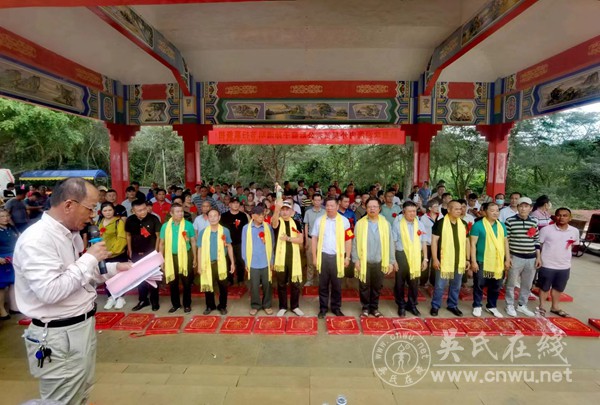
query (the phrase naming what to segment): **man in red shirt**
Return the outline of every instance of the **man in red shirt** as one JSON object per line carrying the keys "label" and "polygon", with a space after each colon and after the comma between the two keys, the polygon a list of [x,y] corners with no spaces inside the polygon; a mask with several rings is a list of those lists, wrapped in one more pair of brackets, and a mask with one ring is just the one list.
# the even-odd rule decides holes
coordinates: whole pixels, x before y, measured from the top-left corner
{"label": "man in red shirt", "polygon": [[152,208],[152,212],[157,214],[160,217],[161,223],[165,223],[166,215],[170,212],[171,204],[165,201],[166,191],[163,189],[158,189],[155,196],[157,201],[153,204]]}

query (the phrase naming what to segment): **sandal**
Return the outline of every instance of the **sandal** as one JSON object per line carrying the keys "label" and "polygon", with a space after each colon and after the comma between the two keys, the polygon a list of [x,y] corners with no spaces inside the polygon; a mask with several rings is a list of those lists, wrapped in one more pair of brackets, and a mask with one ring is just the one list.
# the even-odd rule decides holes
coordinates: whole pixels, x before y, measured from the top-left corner
{"label": "sandal", "polygon": [[368,318],[369,316],[369,312],[366,310],[362,311],[362,312],[360,316],[364,318]]}
{"label": "sandal", "polygon": [[376,310],[372,312],[373,316],[377,318],[379,318],[383,317],[383,314],[377,310]]}
{"label": "sandal", "polygon": [[546,311],[545,309],[541,307],[537,307],[536,310],[539,314],[540,316],[545,317],[546,315]]}
{"label": "sandal", "polygon": [[551,309],[550,312],[561,317],[569,317],[569,314],[565,312],[565,311],[561,309],[555,310]]}

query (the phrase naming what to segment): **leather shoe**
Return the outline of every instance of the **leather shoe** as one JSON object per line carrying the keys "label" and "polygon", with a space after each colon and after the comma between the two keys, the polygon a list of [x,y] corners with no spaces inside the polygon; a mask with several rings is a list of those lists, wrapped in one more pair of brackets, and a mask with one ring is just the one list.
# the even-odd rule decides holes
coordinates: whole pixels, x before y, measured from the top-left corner
{"label": "leather shoe", "polygon": [[338,310],[333,311],[333,312],[335,315],[336,316],[345,316],[342,312],[342,311],[338,309]]}
{"label": "leather shoe", "polygon": [[320,319],[324,319],[326,315],[326,312],[322,311],[321,310],[318,314],[318,318]]}
{"label": "leather shoe", "polygon": [[456,307],[452,308],[447,308],[448,310],[449,311],[455,315],[455,316],[459,317],[463,316],[463,312],[459,309]]}
{"label": "leather shoe", "polygon": [[228,312],[226,308],[223,308],[219,309],[221,315],[227,315]]}
{"label": "leather shoe", "polygon": [[157,311],[161,308],[160,307],[157,303],[157,305],[152,305],[152,311],[156,312]]}
{"label": "leather shoe", "polygon": [[398,315],[401,317],[405,317],[406,315],[406,310],[404,308],[400,308],[399,310],[398,308]]}
{"label": "leather shoe", "polygon": [[430,313],[431,316],[438,316],[439,309],[435,308],[431,308]]}
{"label": "leather shoe", "polygon": [[408,309],[408,311],[412,313],[414,315],[418,317],[419,316],[421,316],[421,314],[419,310],[416,307]]}
{"label": "leather shoe", "polygon": [[185,313],[187,313],[191,312],[191,307],[185,307],[184,310]]}
{"label": "leather shoe", "polygon": [[177,311],[177,310],[182,307],[179,306],[177,307],[173,307],[168,310],[169,313],[173,313]]}
{"label": "leather shoe", "polygon": [[150,305],[151,304],[147,301],[141,301],[131,309],[133,310],[131,311],[138,311],[145,307]]}
{"label": "leather shoe", "polygon": [[203,315],[209,315],[213,310],[214,309],[207,308],[203,311]]}

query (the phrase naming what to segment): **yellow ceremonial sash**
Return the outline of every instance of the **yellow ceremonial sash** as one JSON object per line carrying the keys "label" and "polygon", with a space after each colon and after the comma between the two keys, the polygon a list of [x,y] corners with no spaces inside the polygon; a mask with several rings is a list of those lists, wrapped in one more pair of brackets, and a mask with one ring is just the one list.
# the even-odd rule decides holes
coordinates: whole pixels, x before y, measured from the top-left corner
{"label": "yellow ceremonial sash", "polygon": [[403,215],[400,221],[399,220],[400,234],[402,243],[409,267],[410,279],[415,279],[420,277],[421,273],[421,253],[422,247],[419,234],[419,222],[415,219],[413,222],[413,235],[411,241],[407,221]]}
{"label": "yellow ceremonial sash", "polygon": [[[165,235],[165,279],[168,284],[175,279],[173,256],[172,236],[173,237],[172,231],[173,221],[171,218],[166,224]],[[185,230],[185,221],[183,218],[179,224],[179,228],[177,240],[178,252],[178,263],[179,275],[188,276],[188,257],[186,240],[183,233]]]}
{"label": "yellow ceremonial sash", "polygon": [[[455,253],[454,241],[451,221],[448,214],[443,219],[444,223],[443,224],[441,240],[441,256],[440,260],[441,264],[441,278],[447,279],[451,279],[454,277]],[[458,274],[463,274],[466,266],[466,247],[467,231],[461,219],[457,219],[457,227],[459,247]]]}
{"label": "yellow ceremonial sash", "polygon": [[485,278],[501,279],[503,274],[504,268],[505,246],[505,239],[504,230],[500,222],[497,219],[495,222],[497,226],[497,236],[493,231],[492,226],[486,218],[482,219],[486,237],[485,244],[483,267],[484,275]]}
{"label": "yellow ceremonial sash", "polygon": [[[202,270],[200,277],[201,292],[213,292],[213,282],[210,252],[210,238],[212,231],[209,225],[204,231],[202,236],[201,259],[201,263],[200,263]],[[227,267],[226,260],[223,237],[224,235],[222,226],[218,224],[217,235],[217,250],[218,276],[219,280],[224,280],[227,276]],[[222,242],[224,246],[220,246]]]}
{"label": "yellow ceremonial sash", "polygon": [[[366,282],[367,251],[368,227],[369,218],[366,216],[357,222],[355,229],[355,233],[357,240],[357,253],[360,261],[361,269],[359,276],[360,281]],[[390,263],[389,251],[390,247],[390,237],[388,229],[388,222],[383,216],[379,215],[378,218],[378,228],[381,246],[381,271],[386,274]]]}
{"label": "yellow ceremonial sash", "polygon": [[[264,246],[266,250],[266,253],[268,265],[268,279],[270,283],[272,278],[270,267],[271,262],[272,258],[273,249],[272,236],[273,238],[272,232],[268,224],[263,222],[264,234]],[[246,242],[246,265],[248,268],[248,280],[250,280],[251,274],[251,268],[253,249],[252,227],[253,221],[249,221],[251,222],[247,225]]]}
{"label": "yellow ceremonial sash", "polygon": [[[299,245],[295,243],[292,243],[292,252],[293,256],[292,261],[292,282],[302,282],[302,276],[301,261]],[[285,266],[286,248],[287,242],[277,238],[277,242],[275,250],[275,263],[274,268],[276,272],[281,272],[285,271]],[[294,227],[295,223],[293,220],[288,220],[290,227],[290,233],[294,235],[287,235],[285,227],[286,220],[280,219],[279,227],[280,225],[279,236],[286,235],[294,238],[302,234]]]}
{"label": "yellow ceremonial sash", "polygon": [[[344,265],[345,243],[346,232],[345,231],[342,217],[338,212],[335,219],[336,224],[335,228],[336,246],[336,254],[337,276],[339,278],[344,278]],[[323,215],[320,221],[317,249],[317,258],[316,269],[320,273],[322,261],[322,252],[327,215]]]}

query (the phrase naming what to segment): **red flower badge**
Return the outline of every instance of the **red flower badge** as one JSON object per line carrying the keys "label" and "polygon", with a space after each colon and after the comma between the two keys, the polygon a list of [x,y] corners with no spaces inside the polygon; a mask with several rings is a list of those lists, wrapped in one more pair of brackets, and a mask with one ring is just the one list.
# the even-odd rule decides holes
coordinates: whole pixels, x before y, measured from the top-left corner
{"label": "red flower badge", "polygon": [[265,243],[265,234],[264,232],[260,232],[259,235],[258,235],[262,242]]}
{"label": "red flower badge", "polygon": [[532,228],[528,229],[527,234],[528,237],[533,238],[535,236],[536,232],[536,227],[530,227]]}
{"label": "red flower badge", "polygon": [[149,231],[145,228],[147,227],[142,227],[140,233],[143,237],[147,238],[151,235]]}
{"label": "red flower badge", "polygon": [[236,229],[238,228],[241,222],[239,219],[236,219],[234,222]]}
{"label": "red flower badge", "polygon": [[106,231],[106,229],[107,228],[103,227],[98,231],[100,231],[100,235],[103,236]]}
{"label": "red flower badge", "polygon": [[226,239],[226,235],[223,234],[221,238],[224,244],[228,243],[227,242]]}
{"label": "red flower badge", "polygon": [[467,235],[469,234],[472,228],[473,224],[474,223],[470,222],[467,224],[467,228],[466,229]]}
{"label": "red flower badge", "polygon": [[299,233],[297,229],[293,227],[290,229],[294,232]]}
{"label": "red flower badge", "polygon": [[395,218],[397,217],[397,213],[392,213],[392,217]]}
{"label": "red flower badge", "polygon": [[567,241],[566,245],[566,249],[569,249],[575,242],[576,241],[571,239]]}
{"label": "red flower badge", "polygon": [[426,233],[424,232],[423,232],[420,230],[418,230],[417,233],[418,236],[421,236]]}
{"label": "red flower badge", "polygon": [[186,231],[184,231],[183,230],[182,235],[187,242],[189,240],[188,235]]}
{"label": "red flower badge", "polygon": [[264,218],[264,222],[268,224],[271,224],[271,216],[267,216]]}

